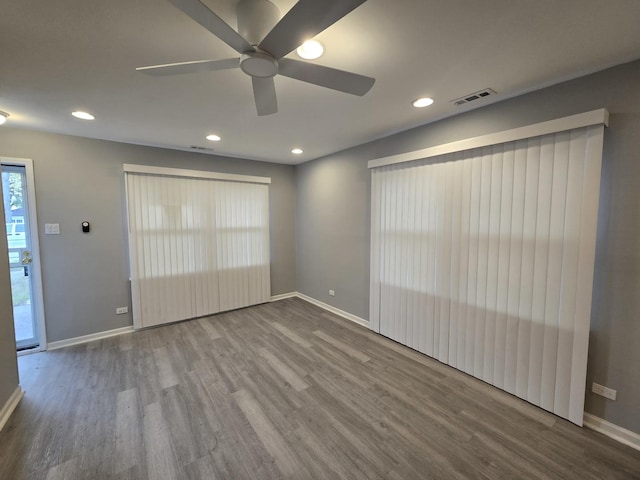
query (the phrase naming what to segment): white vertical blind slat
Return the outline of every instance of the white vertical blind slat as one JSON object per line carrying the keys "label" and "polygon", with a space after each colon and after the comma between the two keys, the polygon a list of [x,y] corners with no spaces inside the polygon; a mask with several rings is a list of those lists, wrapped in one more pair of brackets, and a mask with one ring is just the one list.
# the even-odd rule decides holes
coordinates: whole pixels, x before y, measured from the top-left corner
{"label": "white vertical blind slat", "polygon": [[563,132],[556,135],[554,144],[553,161],[554,167],[551,200],[549,231],[549,244],[547,282],[547,293],[545,303],[543,347],[542,358],[540,407],[553,411],[558,347],[560,304],[561,298],[562,262],[564,251],[564,226],[566,206],[566,196],[568,176],[568,165],[570,132]]}
{"label": "white vertical blind slat", "polygon": [[582,208],[581,215],[582,222],[580,234],[578,278],[576,307],[574,329],[574,342],[571,365],[571,382],[569,406],[569,420],[582,426],[584,395],[586,384],[586,372],[588,348],[589,323],[581,320],[590,318],[591,310],[591,300],[594,271],[595,245],[597,226],[597,215],[599,194],[602,160],[601,153],[603,149],[604,125],[595,125],[587,128],[584,158],[585,165],[581,204]]}
{"label": "white vertical blind slat", "polygon": [[[389,293],[389,289],[386,283],[390,275],[390,240],[389,235],[385,235],[379,237],[380,247],[380,265],[378,282],[380,286],[379,297],[379,309],[378,330],[382,335],[390,336],[389,327],[389,322],[380,323],[379,318],[388,318],[390,305]],[[383,181],[380,177],[379,184],[382,207],[380,211],[380,232],[386,232],[391,231],[390,218],[389,214],[392,204],[390,196],[391,181]]]}
{"label": "white vertical blind slat", "polygon": [[422,193],[423,210],[422,219],[421,232],[423,239],[423,259],[425,267],[421,272],[421,316],[419,324],[419,337],[418,350],[426,354],[429,349],[428,345],[430,334],[429,329],[432,324],[432,299],[430,293],[432,289],[432,279],[431,274],[433,259],[431,255],[432,243],[430,235],[433,205],[429,196],[432,191],[432,173],[428,168],[422,171],[423,175],[424,187]]}
{"label": "white vertical blind slat", "polygon": [[462,201],[462,172],[463,162],[459,161],[459,155],[450,156],[452,172],[452,198],[451,251],[451,261],[450,265],[451,271],[450,281],[451,289],[450,293],[451,301],[448,336],[447,340],[449,345],[447,363],[455,367],[458,362],[458,344],[456,339],[461,308],[459,273],[461,267],[460,254],[461,221]]}
{"label": "white vertical blind slat", "polygon": [[403,343],[413,347],[412,342],[414,335],[413,327],[417,323],[416,318],[416,311],[415,304],[418,293],[415,287],[417,276],[418,268],[415,267],[416,247],[419,242],[419,232],[412,231],[412,227],[415,223],[416,219],[415,214],[417,209],[416,182],[415,176],[412,172],[408,179],[408,187],[407,192],[409,196],[408,203],[408,209],[406,223],[406,231],[402,233],[407,236],[407,254],[406,258],[409,260],[406,264],[407,268],[407,275],[404,287],[407,295],[406,304],[406,321]]}
{"label": "white vertical blind slat", "polygon": [[538,181],[536,227],[534,254],[534,264],[530,339],[528,385],[527,389],[529,401],[540,406],[541,392],[541,380],[542,374],[545,307],[546,303],[550,238],[551,198],[553,183],[554,155],[554,146],[555,140],[553,136],[546,136],[542,140],[539,158],[539,177]]}
{"label": "white vertical blind slat", "polygon": [[510,393],[515,393],[516,389],[517,354],[519,323],[520,289],[523,245],[524,212],[526,172],[526,142],[516,142],[514,156],[513,199],[511,213],[511,234],[509,270],[509,285],[507,307],[507,314],[505,360],[505,376],[504,389]]}
{"label": "white vertical blind slat", "polygon": [[516,378],[516,396],[526,397],[528,392],[529,359],[531,328],[535,255],[536,225],[538,202],[539,164],[538,160],[540,155],[539,138],[528,140],[526,147],[526,158],[522,245],[519,306],[518,311],[518,328]]}
{"label": "white vertical blind slat", "polygon": [[[424,238],[425,223],[424,222],[425,202],[424,198],[425,170],[417,168],[413,172],[416,179],[415,192],[416,203],[415,232],[418,238],[417,242],[417,251],[414,260],[420,266],[426,258],[426,248]],[[417,268],[415,274],[415,281],[414,288],[415,292],[414,307],[415,314],[412,323],[412,337],[409,341],[408,345],[419,351],[422,337],[421,325],[423,327],[424,307],[424,285],[426,285],[425,271],[421,268]]]}
{"label": "white vertical blind slat", "polygon": [[583,136],[574,131],[571,135],[569,146],[569,165],[566,198],[566,207],[564,233],[565,250],[563,255],[562,274],[562,282],[559,330],[554,409],[561,416],[567,418],[569,414],[569,410],[571,375],[571,362],[573,354],[573,333],[575,325],[575,313],[577,298],[578,267],[579,257],[579,240],[581,217],[580,201],[582,193],[584,173],[584,141]]}
{"label": "white vertical blind slat", "polygon": [[504,388],[507,343],[508,309],[510,282],[511,238],[514,176],[515,144],[511,143],[503,146],[502,151],[502,166],[500,212],[500,224],[498,245],[499,251],[496,308],[495,348],[494,365],[494,378],[492,383],[500,388]]}
{"label": "white vertical blind slat", "polygon": [[[479,242],[480,232],[480,205],[481,197],[482,165],[481,161],[471,162],[472,167],[469,230],[469,265],[467,289],[467,320],[464,333],[465,337],[465,358],[464,371],[470,375],[474,375],[475,345],[475,339],[478,315],[477,299],[478,291]],[[477,154],[477,149],[473,154]]]}
{"label": "white vertical blind slat", "polygon": [[488,382],[493,382],[495,375],[495,359],[498,288],[500,232],[502,189],[502,146],[491,147],[490,161],[491,165],[491,185],[489,210],[490,214],[489,221],[488,236],[486,310],[485,317],[483,364],[483,379]]}
{"label": "white vertical blind slat", "polygon": [[377,234],[381,229],[381,205],[383,193],[380,187],[380,175],[377,171],[373,171],[371,176],[372,190],[379,194],[372,198],[372,208],[370,237],[372,242],[370,252],[370,275],[371,279],[370,288],[370,296],[369,317],[370,327],[375,331],[379,331],[380,305],[380,280],[381,274],[380,270],[383,260],[384,252],[381,246],[381,237]]}
{"label": "white vertical blind slat", "polygon": [[469,257],[470,245],[469,240],[471,235],[470,228],[471,202],[471,191],[472,163],[468,161],[463,161],[463,156],[460,161],[463,165],[462,196],[461,230],[460,259],[460,279],[459,283],[460,287],[460,303],[458,329],[456,334],[458,358],[456,367],[461,370],[465,371],[466,355],[466,337],[468,321],[468,310],[470,309],[468,297],[469,269]]}
{"label": "white vertical blind slat", "polygon": [[484,147],[481,152],[481,167],[480,196],[478,230],[478,263],[476,301],[477,311],[474,345],[474,375],[479,378],[485,379],[484,360],[484,354],[486,347],[486,335],[487,297],[489,289],[488,279],[489,265],[490,220],[491,212],[490,205],[492,189],[492,147]]}
{"label": "white vertical blind slat", "polygon": [[409,212],[410,198],[413,192],[410,191],[410,173],[405,169],[400,169],[397,173],[401,178],[401,183],[408,188],[398,189],[398,207],[403,213],[397,219],[397,227],[395,233],[395,237],[398,247],[398,257],[396,267],[397,280],[394,284],[393,291],[397,307],[400,313],[397,317],[395,323],[396,335],[400,342],[406,343],[407,339],[407,329],[410,321],[407,308],[410,295],[408,288],[409,281],[407,277],[409,267],[408,263],[409,255],[408,249],[410,245],[411,241],[408,237],[408,226],[410,221],[409,217],[411,213]]}
{"label": "white vertical blind slat", "polygon": [[580,424],[583,408],[598,195],[601,161],[603,126],[595,126],[451,154],[410,163],[380,167],[372,172],[371,326],[379,332]]}
{"label": "white vertical blind slat", "polygon": [[433,317],[432,354],[434,358],[440,359],[440,353],[439,349],[441,310],[443,298],[441,290],[444,282],[444,271],[442,268],[443,260],[442,256],[444,239],[443,240],[444,220],[444,193],[443,188],[446,181],[446,163],[437,165],[435,169],[435,179],[433,188],[435,196],[434,202],[435,210],[435,216],[433,224],[432,237],[434,241],[434,262],[432,274],[434,280],[432,293],[433,299]]}
{"label": "white vertical blind slat", "polygon": [[438,350],[438,358],[442,363],[447,363],[449,359],[449,344],[450,328],[449,321],[451,309],[452,285],[451,275],[452,269],[452,252],[453,218],[450,213],[453,209],[454,195],[453,191],[454,185],[454,164],[449,160],[443,166],[446,177],[441,186],[443,190],[444,202],[444,206],[441,210],[442,228],[442,238],[443,238],[438,272],[442,274],[439,284],[440,288],[437,294],[440,300],[440,309],[438,322],[439,326],[439,334],[436,343]]}

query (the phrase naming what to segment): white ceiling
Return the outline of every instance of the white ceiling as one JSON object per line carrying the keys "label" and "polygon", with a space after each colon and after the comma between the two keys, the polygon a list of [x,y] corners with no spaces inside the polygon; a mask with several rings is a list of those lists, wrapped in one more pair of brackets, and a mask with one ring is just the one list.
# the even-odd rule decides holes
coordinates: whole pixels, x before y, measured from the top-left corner
{"label": "white ceiling", "polygon": [[[238,69],[169,77],[152,77],[135,72],[135,67],[193,60],[236,57],[237,53],[165,0],[24,0],[3,2],[0,14],[0,109],[12,115],[6,125],[132,143],[187,150],[192,145],[213,148],[212,153],[259,160],[295,164],[531,90],[640,57],[640,0],[445,0],[370,0],[317,36],[327,51],[316,63],[375,77],[377,82],[365,97],[352,96],[279,76],[275,78],[280,112],[274,115],[258,118],[253,101],[250,79]],[[235,28],[234,0],[203,0],[213,10]],[[458,108],[449,101],[489,86],[499,94]],[[433,96],[435,104],[425,109],[413,109],[411,101],[420,96]],[[97,120],[85,123],[70,116],[71,110],[90,110]],[[284,14],[296,1],[273,0]],[[214,145],[203,138],[214,131],[224,138]],[[289,151],[298,145],[306,152],[296,157]]]}

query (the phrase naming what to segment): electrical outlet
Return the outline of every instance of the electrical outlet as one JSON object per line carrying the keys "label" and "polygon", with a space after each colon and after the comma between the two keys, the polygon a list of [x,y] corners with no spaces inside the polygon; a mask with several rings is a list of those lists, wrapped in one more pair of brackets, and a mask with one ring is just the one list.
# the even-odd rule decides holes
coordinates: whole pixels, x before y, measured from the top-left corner
{"label": "electrical outlet", "polygon": [[611,400],[615,401],[617,396],[617,391],[615,390],[593,382],[592,387],[592,392],[598,395],[602,396]]}
{"label": "electrical outlet", "polygon": [[119,315],[128,313],[129,310],[128,307],[124,306],[126,307],[118,307],[116,310],[116,314]]}
{"label": "electrical outlet", "polygon": [[329,291],[329,295],[331,296],[335,296],[335,291],[330,289]]}

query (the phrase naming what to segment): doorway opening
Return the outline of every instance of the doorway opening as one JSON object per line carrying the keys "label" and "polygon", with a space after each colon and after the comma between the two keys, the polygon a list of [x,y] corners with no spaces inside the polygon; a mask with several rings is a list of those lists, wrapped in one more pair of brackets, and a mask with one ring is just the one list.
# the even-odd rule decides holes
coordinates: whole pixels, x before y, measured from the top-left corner
{"label": "doorway opening", "polygon": [[3,204],[5,213],[5,230],[8,248],[16,347],[19,352],[39,351],[46,349],[46,340],[44,323],[37,229],[37,222],[35,218],[35,201],[32,164],[30,160],[0,158],[1,162]]}

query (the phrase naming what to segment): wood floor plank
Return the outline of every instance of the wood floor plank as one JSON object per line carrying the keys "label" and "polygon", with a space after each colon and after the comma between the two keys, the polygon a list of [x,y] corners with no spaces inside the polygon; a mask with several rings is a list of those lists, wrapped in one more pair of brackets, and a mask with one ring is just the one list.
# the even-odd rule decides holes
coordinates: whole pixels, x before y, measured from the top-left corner
{"label": "wood floor plank", "polygon": [[139,403],[138,392],[136,388],[118,392],[117,402],[116,421],[116,456],[118,460],[114,473],[119,474],[125,471],[130,470],[138,464],[142,456],[142,447],[143,443],[141,413],[139,407]]}
{"label": "wood floor plank", "polygon": [[169,357],[169,352],[165,346],[153,349],[153,355],[158,372],[158,376],[162,390],[173,386],[178,385],[179,381]]}
{"label": "wood floor plank", "polygon": [[213,428],[208,422],[206,416],[202,412],[206,405],[201,404],[191,390],[191,383],[183,380],[180,384],[165,390],[161,402],[163,417],[166,421],[173,449],[176,454],[176,464],[180,467],[191,463],[204,456],[211,450],[216,448],[218,440]]}
{"label": "wood floor plank", "polygon": [[215,321],[213,317],[207,317],[196,320],[200,326],[201,326],[208,336],[210,340],[216,340],[223,337],[222,336],[215,327],[214,322]]}
{"label": "wood floor plank", "polygon": [[156,479],[176,480],[179,478],[176,466],[175,453],[173,450],[166,421],[162,414],[162,409],[160,403],[155,403],[144,407],[144,443],[147,462],[147,469],[149,473],[149,478]]}
{"label": "wood floor plank", "polygon": [[49,469],[46,476],[46,480],[65,480],[79,477],[80,473],[78,466],[78,458],[73,458],[50,469]]}
{"label": "wood floor plank", "polygon": [[320,330],[315,330],[313,334],[350,356],[364,363],[369,361],[370,357],[357,350],[353,348],[347,344],[331,336]]}
{"label": "wood floor plank", "polygon": [[268,466],[274,462],[256,436],[248,421],[239,408],[224,383],[215,376],[214,372],[203,367],[190,373],[190,380],[204,407],[209,423],[215,432],[217,440],[216,446],[204,456],[191,464],[184,467],[186,474],[201,475],[193,472],[214,472],[219,478],[248,479],[262,479],[280,478],[281,474],[275,466]]}
{"label": "wood floor plank", "polygon": [[310,386],[288,366],[283,362],[274,354],[264,348],[260,348],[259,353],[276,372],[280,376],[287,382],[297,391],[302,391]]}
{"label": "wood floor plank", "polygon": [[286,476],[300,475],[300,467],[297,459],[291,448],[284,439],[280,433],[267,417],[256,400],[246,390],[239,390],[233,394],[235,400],[264,446],[274,459],[280,470]]}
{"label": "wood floor plank", "polygon": [[273,329],[274,328],[290,340],[305,348],[311,348],[312,344],[285,326],[277,322],[272,324]]}
{"label": "wood floor plank", "polygon": [[262,480],[351,479],[554,479],[615,480],[640,479],[640,453],[588,429],[583,429],[410,349],[295,297],[253,307],[19,358],[20,382],[26,394],[0,435],[0,480],[103,479],[125,480],[204,479]]}

